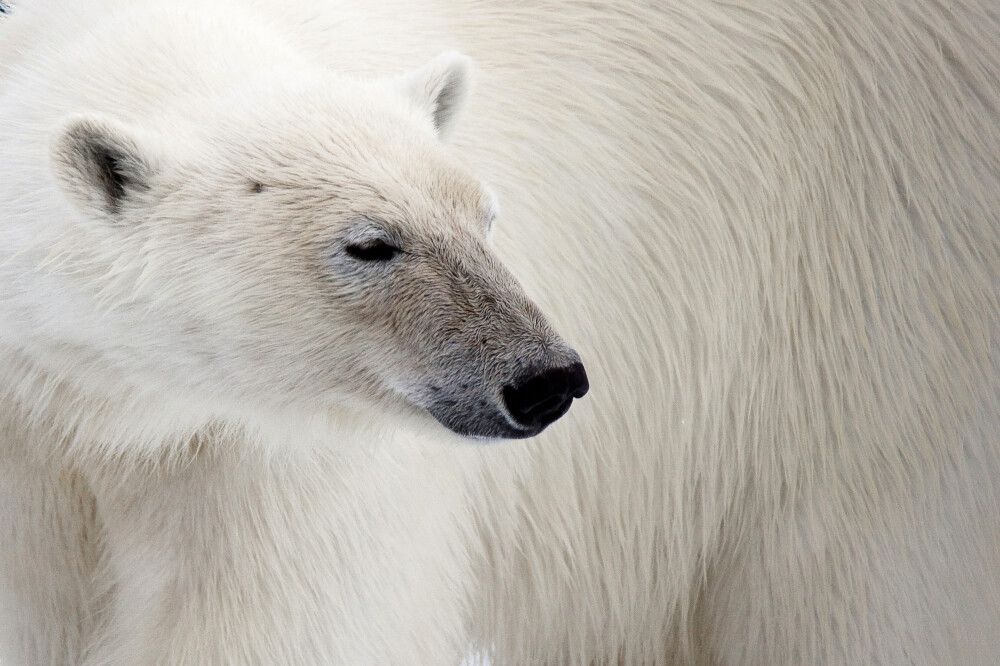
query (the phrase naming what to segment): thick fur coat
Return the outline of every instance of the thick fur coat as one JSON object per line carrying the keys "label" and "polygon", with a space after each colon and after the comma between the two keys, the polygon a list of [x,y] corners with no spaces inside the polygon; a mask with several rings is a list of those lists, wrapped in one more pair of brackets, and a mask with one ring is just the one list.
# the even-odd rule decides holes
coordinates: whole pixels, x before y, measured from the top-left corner
{"label": "thick fur coat", "polygon": [[[20,4],[0,22],[0,453],[1,631],[7,663],[454,663],[471,647],[501,664],[657,663],[996,663],[1000,658],[1000,112],[1000,13],[989,0],[597,3],[377,2],[212,3],[71,3],[55,0]],[[68,272],[59,260],[105,229],[64,237],[40,222],[66,207],[46,156],[33,151],[69,112],[136,110],[137,99],[168,100],[194,76],[208,82],[324,68],[363,79],[395,76],[455,48],[476,62],[476,83],[446,151],[492,186],[502,210],[493,237],[498,254],[588,366],[592,393],[538,438],[496,446],[463,443],[372,392],[384,418],[373,422],[364,405],[365,382],[333,416],[302,415],[298,404],[244,404],[230,386],[282,385],[295,395],[285,359],[260,346],[261,365],[220,376],[192,363],[216,404],[167,390],[177,331],[153,327],[142,334],[163,343],[140,374],[121,379],[95,359],[103,319],[65,294],[66,276],[146,284],[121,247],[92,247],[91,262]],[[209,343],[230,335],[249,342],[255,321],[227,317],[242,286],[179,242],[156,255],[174,304],[190,293]],[[295,301],[298,274],[268,272],[288,245],[288,225],[264,224],[254,264],[238,273],[281,308]],[[326,128],[317,123],[287,136],[287,162],[305,164],[306,138]],[[212,117],[247,118],[252,98],[216,99]],[[308,319],[282,329],[267,316],[260,336],[302,335]],[[48,264],[20,251],[40,238],[55,249]],[[206,179],[235,162],[227,155],[203,166]],[[145,306],[114,291],[102,294],[118,305]],[[411,158],[437,165],[438,155],[415,148]]]}

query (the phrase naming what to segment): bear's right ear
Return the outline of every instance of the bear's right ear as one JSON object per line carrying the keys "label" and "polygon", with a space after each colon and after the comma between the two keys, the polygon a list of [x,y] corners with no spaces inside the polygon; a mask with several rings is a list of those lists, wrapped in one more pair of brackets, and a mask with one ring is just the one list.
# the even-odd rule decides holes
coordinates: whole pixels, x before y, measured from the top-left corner
{"label": "bear's right ear", "polygon": [[142,145],[137,133],[108,118],[87,116],[68,119],[52,145],[53,167],[60,185],[68,196],[86,212],[106,216],[116,216],[130,198],[148,189],[151,180],[157,171],[159,161],[154,151]]}

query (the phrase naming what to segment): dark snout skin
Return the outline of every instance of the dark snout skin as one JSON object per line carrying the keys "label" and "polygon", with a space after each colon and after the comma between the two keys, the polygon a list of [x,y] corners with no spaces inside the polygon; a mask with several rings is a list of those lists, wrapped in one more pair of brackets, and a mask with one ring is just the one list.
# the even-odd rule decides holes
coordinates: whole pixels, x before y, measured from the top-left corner
{"label": "dark snout skin", "polygon": [[536,436],[568,412],[574,399],[584,398],[589,389],[589,381],[584,366],[575,352],[555,356],[543,365],[535,365],[529,370],[517,373],[513,380],[504,386],[496,400],[482,398],[464,399],[453,394],[441,396],[428,407],[428,411],[443,425],[458,434],[481,439],[522,439]]}

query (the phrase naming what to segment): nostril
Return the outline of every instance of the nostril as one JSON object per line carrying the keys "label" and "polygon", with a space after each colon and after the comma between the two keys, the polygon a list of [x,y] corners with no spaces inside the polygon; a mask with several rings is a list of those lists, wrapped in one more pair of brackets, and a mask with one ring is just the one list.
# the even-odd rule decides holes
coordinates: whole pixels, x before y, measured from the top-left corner
{"label": "nostril", "polygon": [[548,425],[566,413],[574,398],[583,397],[589,389],[589,385],[585,370],[580,362],[568,367],[547,369],[531,376],[517,384],[505,387],[503,393],[504,401],[513,418],[522,425],[534,427]]}

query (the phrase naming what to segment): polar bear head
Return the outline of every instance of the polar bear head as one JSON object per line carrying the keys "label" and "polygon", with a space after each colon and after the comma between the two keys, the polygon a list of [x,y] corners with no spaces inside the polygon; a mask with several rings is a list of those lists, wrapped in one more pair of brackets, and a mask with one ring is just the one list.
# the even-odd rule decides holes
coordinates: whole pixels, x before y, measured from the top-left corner
{"label": "polar bear head", "polygon": [[532,437],[559,417],[589,388],[579,356],[560,338],[491,249],[489,238],[498,207],[489,190],[451,156],[442,141],[452,129],[469,86],[469,62],[463,55],[446,53],[405,77],[362,83],[313,73],[251,82],[203,100],[197,108],[160,109],[147,124],[87,113],[67,119],[52,141],[52,170],[75,218],[72,231],[53,253],[73,280],[71,290],[86,302],[73,331],[88,352],[141,382],[203,398],[263,408],[294,404],[318,408],[345,403],[428,413],[455,433],[488,438]]}

